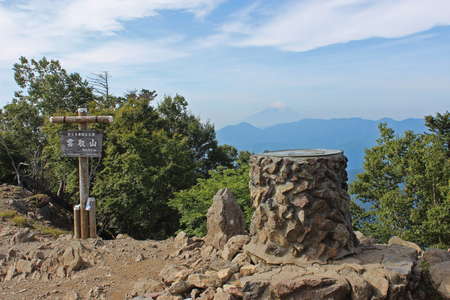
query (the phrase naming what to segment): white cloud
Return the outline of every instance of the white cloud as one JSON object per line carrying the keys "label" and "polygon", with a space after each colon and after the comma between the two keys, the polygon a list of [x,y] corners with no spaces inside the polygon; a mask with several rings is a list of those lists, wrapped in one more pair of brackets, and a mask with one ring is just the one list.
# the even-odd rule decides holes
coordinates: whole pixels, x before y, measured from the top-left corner
{"label": "white cloud", "polygon": [[124,21],[154,16],[163,10],[180,10],[189,12],[200,18],[209,13],[224,0],[90,0],[26,0],[24,1],[0,1],[0,39],[2,43],[0,50],[0,65],[9,66],[20,56],[36,56],[67,57],[72,59],[71,64],[75,64],[75,57],[80,65],[90,62],[107,63],[114,63],[118,61],[137,62],[138,54],[143,56],[142,62],[162,61],[179,57],[185,54],[170,49],[171,43],[163,41],[150,42],[142,40],[124,39],[117,35],[124,29]]}
{"label": "white cloud", "polygon": [[361,40],[374,37],[396,38],[427,30],[438,25],[450,25],[450,0],[326,0],[305,0],[303,1],[291,1],[279,10],[274,10],[272,16],[262,24],[255,18],[250,21],[235,20],[223,26],[221,32],[236,35],[228,41],[231,45],[245,46],[271,46],[288,51],[306,51],[329,45],[348,42],[354,40]]}
{"label": "white cloud", "polygon": [[136,0],[132,1],[116,0],[76,0],[69,3],[63,9],[59,15],[58,22],[70,29],[97,31],[113,33],[112,32],[123,29],[122,21],[157,15],[159,10],[184,10],[192,13],[199,17],[203,16],[208,13],[224,0]]}
{"label": "white cloud", "polygon": [[98,46],[70,53],[61,58],[68,67],[75,67],[86,69],[92,68],[99,69],[103,69],[110,65],[120,66],[124,66],[160,62],[179,58],[189,55],[185,52],[176,50],[176,47],[171,46],[171,40],[148,41],[146,40],[129,40],[116,40],[104,43]]}

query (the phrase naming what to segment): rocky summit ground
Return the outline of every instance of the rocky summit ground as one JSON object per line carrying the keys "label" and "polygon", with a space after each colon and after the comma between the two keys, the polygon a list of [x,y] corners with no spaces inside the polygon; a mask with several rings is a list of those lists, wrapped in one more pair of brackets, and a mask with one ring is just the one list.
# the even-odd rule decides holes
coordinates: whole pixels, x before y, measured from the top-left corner
{"label": "rocky summit ground", "polygon": [[1,222],[0,239],[0,300],[15,299],[125,299],[128,292],[132,290],[135,283],[140,280],[152,278],[157,278],[159,273],[165,264],[171,261],[169,254],[173,251],[171,240],[158,242],[154,241],[139,241],[125,237],[120,239],[104,241],[99,239],[79,240],[73,240],[70,235],[63,235],[56,239],[38,233]]}
{"label": "rocky summit ground", "polygon": [[0,300],[41,299],[69,300],[84,299],[183,300],[283,299],[338,300],[450,299],[450,255],[446,250],[430,249],[424,251],[414,244],[394,237],[385,245],[377,244],[371,239],[357,233],[359,244],[358,253],[341,259],[322,263],[276,265],[248,253],[244,249],[250,238],[240,227],[232,230],[223,216],[227,214],[221,201],[230,201],[230,197],[216,197],[208,215],[216,217],[208,219],[208,235],[204,238],[189,237],[182,232],[175,237],[163,241],[135,240],[125,235],[120,235],[114,240],[89,239],[85,240],[74,240],[71,235],[53,231],[36,223],[24,222],[5,205],[31,196],[10,193],[7,198],[0,198],[4,205],[0,214]]}
{"label": "rocky summit ground", "polygon": [[[125,299],[127,294],[139,280],[157,277],[164,265],[172,261],[170,255],[173,251],[173,239],[162,241],[138,241],[123,235],[114,240],[89,239],[84,241],[72,239],[70,232],[51,226],[56,219],[60,228],[65,228],[63,219],[68,216],[62,210],[49,202],[44,195],[36,196],[19,187],[0,185],[0,300],[39,299]],[[53,218],[54,211],[65,217]],[[36,199],[42,199],[39,204]]]}

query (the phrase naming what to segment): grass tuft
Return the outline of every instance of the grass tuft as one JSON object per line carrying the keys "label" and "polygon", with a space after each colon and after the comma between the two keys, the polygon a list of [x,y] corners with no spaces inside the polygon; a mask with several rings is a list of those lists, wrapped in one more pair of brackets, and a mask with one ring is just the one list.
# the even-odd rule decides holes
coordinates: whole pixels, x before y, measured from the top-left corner
{"label": "grass tuft", "polygon": [[16,226],[23,227],[29,227],[31,225],[29,219],[26,219],[28,218],[21,216],[17,215],[12,218],[11,217],[11,222],[15,224]]}
{"label": "grass tuft", "polygon": [[28,218],[20,215],[14,210],[0,210],[0,219],[4,220],[8,220],[17,226],[22,227],[30,227],[36,230],[42,234],[57,237],[63,234],[69,234],[70,232],[60,229],[48,226],[43,225]]}
{"label": "grass tuft", "polygon": [[18,213],[14,210],[1,210],[0,213],[0,218],[3,219],[9,219],[15,217],[17,214]]}
{"label": "grass tuft", "polygon": [[33,226],[33,228],[40,232],[40,233],[48,235],[53,235],[51,236],[57,237],[63,234],[67,234],[70,232],[56,228],[43,225],[35,223]]}

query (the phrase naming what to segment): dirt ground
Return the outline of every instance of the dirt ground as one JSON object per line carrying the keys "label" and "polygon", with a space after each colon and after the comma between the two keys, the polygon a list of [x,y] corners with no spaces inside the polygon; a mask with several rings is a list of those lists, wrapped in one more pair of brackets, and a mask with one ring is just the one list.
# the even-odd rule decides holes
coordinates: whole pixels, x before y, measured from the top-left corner
{"label": "dirt ground", "polygon": [[[124,299],[139,279],[157,279],[159,273],[166,263],[171,263],[172,259],[170,255],[173,251],[173,239],[162,241],[154,241],[150,240],[140,241],[125,236],[120,239],[112,240],[90,239],[81,241],[72,239],[71,235],[67,234],[57,238],[14,223],[11,218],[0,217],[0,300],[43,299],[76,299],[73,292],[77,293],[83,299]],[[62,275],[52,271],[61,266],[58,260],[65,252],[82,247],[81,260],[87,262],[70,273],[64,266]],[[0,213],[11,209],[11,199],[15,200],[30,196],[29,192],[23,191],[16,187],[2,185],[0,191]],[[26,272],[21,272],[16,267],[20,259],[33,266]],[[31,238],[25,241],[17,240],[17,235],[27,229]],[[44,272],[44,265],[48,266]],[[18,216],[27,216],[22,214]]]}
{"label": "dirt ground", "polygon": [[[166,264],[171,262],[169,254],[174,251],[171,239],[164,241],[140,241],[129,238],[103,241],[91,239],[81,242],[86,248],[99,252],[100,256],[96,264],[75,272],[66,278],[45,279],[36,279],[16,277],[7,281],[0,282],[0,300],[9,300],[60,299],[69,299],[70,292],[76,291],[84,299],[95,299],[94,289],[100,290],[106,299],[126,299],[126,295],[131,291],[135,282],[141,279],[157,279],[159,272]],[[6,255],[11,248],[17,249],[21,254],[49,243],[61,243],[63,248],[65,243],[70,243],[69,237],[53,241],[49,238],[39,237],[40,241],[21,243],[12,246],[9,241],[16,229],[2,221],[0,227],[0,255]],[[95,244],[100,244],[101,246],[91,247]],[[12,234],[4,234],[8,231]],[[8,266],[1,266],[2,269]]]}

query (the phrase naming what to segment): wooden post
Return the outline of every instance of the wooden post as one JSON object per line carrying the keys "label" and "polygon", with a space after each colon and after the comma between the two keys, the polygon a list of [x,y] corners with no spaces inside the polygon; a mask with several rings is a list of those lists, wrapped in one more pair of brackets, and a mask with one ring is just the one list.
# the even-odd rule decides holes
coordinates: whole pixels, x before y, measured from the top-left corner
{"label": "wooden post", "polygon": [[[67,147],[71,148],[70,152],[67,148],[61,147],[65,156],[74,157],[79,157],[79,183],[80,205],[74,208],[74,237],[77,238],[85,239],[89,237],[93,238],[97,238],[96,227],[96,213],[95,200],[91,204],[90,211],[86,210],[86,206],[89,195],[89,165],[88,156],[93,157],[101,157],[101,134],[100,137],[100,141],[93,138],[89,145],[91,152],[86,153],[74,151],[76,144],[73,143],[77,141],[75,136],[71,135],[69,139],[65,140],[63,135],[61,140],[67,142]],[[58,116],[50,117],[50,123],[77,123],[80,131],[86,131],[88,128],[88,123],[110,123],[114,120],[112,116],[87,116],[87,108],[78,108],[78,116]],[[78,147],[86,147],[85,140],[78,140]],[[99,148],[94,148],[99,144]],[[93,154],[92,150],[95,150]]]}
{"label": "wooden post", "polygon": [[97,237],[96,226],[96,202],[95,198],[91,197],[89,197],[88,200],[90,203],[90,208],[88,212],[89,214],[89,234],[90,238],[95,238]]}
{"label": "wooden post", "polygon": [[81,238],[80,225],[80,208],[77,204],[75,207],[74,205],[74,236],[76,239],[80,239]]}
{"label": "wooden post", "polygon": [[[80,216],[81,238],[85,239],[89,237],[89,224],[87,216],[86,217],[87,212],[85,209],[89,193],[89,176],[88,157],[79,157],[79,183],[80,205]],[[78,116],[87,116],[87,108],[78,108]],[[79,123],[79,130],[87,130],[87,123]]]}

